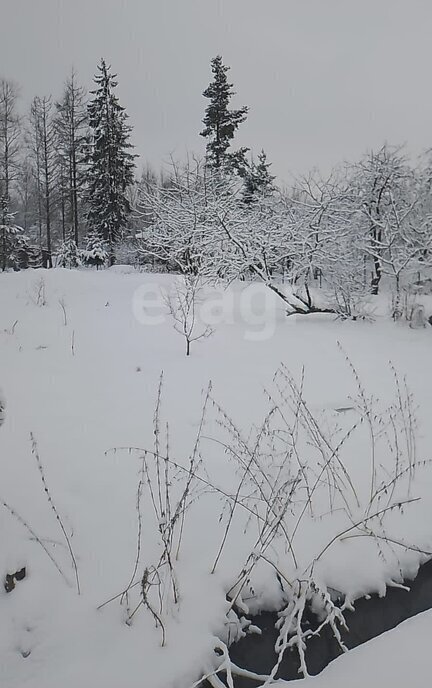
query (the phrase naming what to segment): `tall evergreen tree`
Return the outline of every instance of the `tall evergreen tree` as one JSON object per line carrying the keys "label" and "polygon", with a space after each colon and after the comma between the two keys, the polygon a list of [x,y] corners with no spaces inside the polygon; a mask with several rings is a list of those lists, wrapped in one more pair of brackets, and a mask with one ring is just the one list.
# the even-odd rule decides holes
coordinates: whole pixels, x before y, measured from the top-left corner
{"label": "tall evergreen tree", "polygon": [[89,180],[87,194],[88,212],[87,216],[88,228],[108,244],[111,265],[114,261],[113,246],[127,222],[127,217],[130,211],[130,205],[127,195],[127,189],[134,181],[134,155],[129,151],[133,146],[129,143],[131,128],[127,123],[127,115],[124,108],[120,106],[114,91],[117,85],[116,75],[110,73],[110,68],[102,58],[95,80],[97,88],[90,93],[94,96],[88,107],[89,122],[92,132],[92,136],[89,166]]}
{"label": "tall evergreen tree", "polygon": [[7,197],[4,194],[0,199],[0,264],[2,271],[17,264],[17,258],[15,253],[23,243],[22,229],[16,225],[14,221],[14,215],[9,213]]}
{"label": "tall evergreen tree", "polygon": [[206,153],[207,165],[219,170],[223,168],[236,169],[242,168],[247,148],[242,148],[235,152],[230,152],[229,149],[234,135],[240,124],[246,120],[248,110],[246,106],[236,110],[229,110],[230,99],[236,93],[232,90],[233,84],[228,83],[227,74],[230,68],[224,65],[221,56],[216,56],[211,62],[212,71],[214,76],[213,80],[203,93],[204,97],[210,100],[205,112],[203,123],[205,127],[200,136],[207,138]]}
{"label": "tall evergreen tree", "polygon": [[244,201],[249,204],[258,198],[270,195],[274,189],[274,183],[275,177],[271,175],[269,170],[271,163],[267,162],[267,155],[263,149],[258,156],[258,162],[252,161],[243,172],[244,183],[243,194]]}

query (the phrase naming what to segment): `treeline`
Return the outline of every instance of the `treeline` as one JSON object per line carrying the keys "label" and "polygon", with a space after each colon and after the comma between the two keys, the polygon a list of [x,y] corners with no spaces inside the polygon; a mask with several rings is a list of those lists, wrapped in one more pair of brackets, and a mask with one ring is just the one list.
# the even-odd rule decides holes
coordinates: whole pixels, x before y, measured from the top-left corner
{"label": "treeline", "polygon": [[100,251],[100,259],[112,256],[114,243],[126,226],[131,207],[130,190],[134,183],[135,166],[130,141],[130,128],[125,110],[119,103],[116,93],[117,82],[108,65],[102,59],[94,80],[96,88],[87,95],[73,71],[65,83],[61,97],[56,101],[50,96],[35,96],[26,117],[19,115],[19,87],[4,78],[0,82],[0,264],[2,269],[21,267],[41,262],[50,268],[53,263],[53,253],[66,245],[71,250],[81,247],[88,251],[88,262]]}
{"label": "treeline", "polygon": [[[134,156],[131,151],[130,137],[131,129],[127,122],[127,115],[116,95],[116,76],[102,59],[94,79],[95,89],[87,94],[73,71],[66,81],[60,98],[56,101],[50,96],[35,96],[26,117],[19,115],[19,86],[3,78],[0,82],[0,263],[2,269],[24,266],[42,261],[49,267],[53,264],[53,251],[70,256],[81,249],[89,263],[114,262],[115,245],[127,236],[132,221],[130,216],[136,185]],[[227,110],[232,88],[226,77],[227,69],[218,56],[212,64],[215,77],[205,94],[211,101],[205,120],[206,131],[202,134],[213,139],[208,148],[209,162],[219,169],[231,157],[227,149],[237,127],[246,116],[247,107],[235,112]],[[242,150],[231,163],[240,165]],[[215,119],[219,119],[217,135],[213,138]],[[143,174],[143,180],[149,180],[149,171]],[[223,101],[224,112],[217,111]]]}
{"label": "treeline", "polygon": [[116,78],[103,60],[99,65],[94,88],[88,96],[71,73],[60,101],[35,97],[27,120],[21,120],[17,113],[17,88],[8,81],[1,82],[0,123],[1,260],[3,269],[21,267],[43,260],[48,266],[54,263],[72,268],[82,263],[99,266],[117,261],[144,264],[153,268],[175,271],[195,280],[250,278],[259,280],[286,302],[288,312],[306,313],[333,310],[351,318],[360,315],[366,295],[377,295],[384,281],[392,285],[394,318],[408,312],[408,294],[420,289],[431,264],[432,220],[432,167],[429,153],[414,167],[399,148],[386,145],[351,164],[341,166],[324,179],[316,171],[288,189],[278,188],[264,150],[255,160],[247,149],[233,146],[236,132],[248,115],[248,107],[230,108],[234,89],[220,55],[211,61],[212,80],[202,95],[207,101],[201,134],[206,140],[205,158],[176,163],[159,175],[148,167],[137,180],[126,112],[116,98]]}

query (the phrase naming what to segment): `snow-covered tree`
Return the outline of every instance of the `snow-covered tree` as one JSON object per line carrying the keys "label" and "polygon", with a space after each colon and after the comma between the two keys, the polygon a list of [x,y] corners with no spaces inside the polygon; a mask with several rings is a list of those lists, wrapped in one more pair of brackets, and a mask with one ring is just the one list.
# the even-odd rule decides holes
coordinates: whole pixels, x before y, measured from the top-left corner
{"label": "snow-covered tree", "polygon": [[359,227],[362,238],[362,246],[367,266],[372,266],[371,292],[376,295],[383,277],[387,277],[393,289],[393,315],[396,319],[400,314],[402,289],[412,276],[412,272],[429,261],[430,248],[432,239],[432,217],[429,199],[428,177],[420,170],[412,168],[400,149],[391,147],[386,145],[376,152],[370,153],[354,166],[350,187],[353,195],[353,204],[357,210],[356,222]]}
{"label": "snow-covered tree", "polygon": [[252,203],[257,197],[270,195],[274,189],[274,183],[275,177],[270,174],[271,163],[267,162],[267,155],[263,149],[258,156],[258,162],[253,161],[244,168],[242,174],[244,181],[243,198],[246,203]]}
{"label": "snow-covered tree", "polygon": [[340,217],[332,217],[326,224],[322,236],[324,240],[319,243],[314,254],[314,266],[318,271],[320,283],[328,295],[330,305],[339,316],[343,318],[357,319],[371,315],[369,300],[370,290],[365,268],[365,257],[361,237],[355,233],[355,225],[350,224],[349,219],[345,223],[343,212]]}
{"label": "snow-covered tree", "polygon": [[395,205],[401,197],[401,189],[411,172],[399,150],[385,145],[381,149],[370,153],[354,166],[351,188],[354,196],[353,201],[357,206],[363,221],[365,245],[365,249],[372,262],[371,293],[377,295],[383,274],[383,259],[385,253],[388,249],[386,236],[389,232],[390,227],[394,227],[394,215]]}
{"label": "snow-covered tree", "polygon": [[[186,165],[183,169],[176,167],[171,186],[159,189],[157,193],[143,193],[142,205],[144,209],[143,226],[139,250],[143,257],[155,259],[174,271],[202,276],[209,280],[232,279],[247,276],[258,280],[284,301],[289,312],[307,313],[328,310],[315,304],[307,285],[307,278],[311,265],[311,255],[315,234],[308,213],[282,196],[263,198],[248,206],[242,200],[242,182],[237,178],[223,176],[196,160],[194,165]],[[280,286],[282,272],[286,275],[286,287]],[[301,292],[300,286],[306,286],[306,295]]]}
{"label": "snow-covered tree", "polygon": [[211,60],[212,72],[214,76],[212,81],[202,95],[210,101],[206,109],[203,123],[205,127],[200,136],[207,138],[206,151],[206,159],[209,166],[219,170],[224,168],[233,169],[244,168],[246,147],[234,152],[229,150],[236,131],[241,123],[245,121],[248,110],[246,106],[236,109],[229,109],[229,103],[234,93],[232,84],[228,83],[227,74],[230,68],[224,65],[221,56],[217,56]]}
{"label": "snow-covered tree", "polygon": [[69,268],[69,269],[78,267],[82,264],[80,252],[74,239],[71,236],[69,239],[62,243],[58,252],[57,261],[57,265],[60,267]]}
{"label": "snow-covered tree", "polygon": [[87,237],[86,248],[81,253],[81,257],[84,264],[91,266],[96,266],[97,269],[102,266],[106,265],[109,259],[109,253],[103,240],[97,233],[93,232]]}
{"label": "snow-covered tree", "polygon": [[0,200],[0,264],[3,272],[10,267],[17,267],[17,250],[23,246],[24,240],[22,229],[14,223],[14,214],[9,213],[8,208],[8,201],[5,195]]}
{"label": "snow-covered tree", "polygon": [[217,223],[216,208],[222,208],[224,203],[230,204],[229,195],[223,194],[227,187],[225,181],[197,160],[182,167],[174,165],[172,174],[162,187],[145,185],[140,187],[139,207],[142,213],[142,230],[139,242],[139,252],[143,258],[150,259],[165,265],[169,270],[183,274],[200,274],[208,277],[223,273],[227,262],[227,253],[222,253],[226,248]]}
{"label": "snow-covered tree", "polygon": [[114,263],[113,247],[126,225],[130,207],[127,190],[134,180],[134,156],[131,152],[130,134],[131,128],[127,123],[127,115],[124,108],[119,103],[115,90],[117,83],[116,78],[105,61],[101,60],[95,80],[96,89],[90,93],[94,96],[88,107],[89,121],[92,134],[88,176],[87,201],[88,206],[87,221],[88,227],[92,234],[96,232],[109,247],[109,261]]}

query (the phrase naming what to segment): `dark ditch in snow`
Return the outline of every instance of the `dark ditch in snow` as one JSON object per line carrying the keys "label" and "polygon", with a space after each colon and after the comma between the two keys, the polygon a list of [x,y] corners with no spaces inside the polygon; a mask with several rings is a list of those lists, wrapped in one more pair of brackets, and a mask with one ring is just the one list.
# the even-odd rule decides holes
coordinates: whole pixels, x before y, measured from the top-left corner
{"label": "dark ditch in snow", "polygon": [[[350,632],[341,629],[341,636],[346,646],[350,649],[354,648],[393,628],[403,621],[422,612],[432,608],[432,560],[420,567],[416,580],[405,582],[410,591],[398,588],[388,588],[384,598],[374,594],[368,599],[362,598],[355,601],[355,611],[346,611],[344,615]],[[251,618],[252,623],[261,629],[262,635],[251,634],[230,646],[230,659],[238,666],[261,675],[270,673],[277,660],[274,650],[277,637],[275,626],[278,617],[276,612],[264,612]],[[321,672],[331,661],[339,656],[342,652],[329,627],[325,627],[319,637],[312,637],[307,643],[306,658],[309,674],[315,675]],[[287,680],[301,679],[297,650],[287,650],[281,664],[277,677]],[[257,688],[258,682],[248,678],[233,676],[235,688]],[[317,618],[309,611],[307,620],[312,628],[317,627]],[[202,683],[203,687],[210,684]]]}

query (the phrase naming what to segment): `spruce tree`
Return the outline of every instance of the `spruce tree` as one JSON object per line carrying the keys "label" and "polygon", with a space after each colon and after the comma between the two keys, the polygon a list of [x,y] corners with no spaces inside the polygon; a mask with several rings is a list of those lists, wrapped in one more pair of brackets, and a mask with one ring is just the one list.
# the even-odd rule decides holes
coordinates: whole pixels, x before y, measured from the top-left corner
{"label": "spruce tree", "polygon": [[66,241],[64,241],[61,245],[57,255],[57,265],[60,267],[69,268],[70,269],[79,267],[81,264],[80,252],[74,239],[71,235]]}
{"label": "spruce tree", "polygon": [[105,265],[111,258],[106,249],[106,246],[98,233],[92,231],[87,238],[86,248],[80,253],[85,264],[91,266],[96,266],[97,270],[101,266]]}
{"label": "spruce tree", "polygon": [[0,198],[0,265],[3,272],[9,267],[16,267],[16,252],[23,244],[22,230],[14,222],[14,215],[8,211],[8,200],[5,195]]}
{"label": "spruce tree", "polygon": [[244,163],[244,158],[247,148],[242,148],[234,153],[229,151],[230,145],[236,131],[240,124],[246,120],[248,110],[246,106],[236,110],[229,110],[230,99],[236,93],[232,90],[233,84],[228,83],[227,74],[230,68],[224,65],[221,56],[216,56],[211,62],[212,71],[214,76],[213,80],[203,93],[204,97],[210,100],[205,112],[203,123],[205,127],[201,133],[203,137],[207,138],[206,153],[207,164],[215,169],[241,169]]}
{"label": "spruce tree", "polygon": [[109,246],[109,258],[111,265],[114,261],[113,245],[119,239],[122,230],[126,225],[130,207],[127,195],[127,189],[134,181],[134,155],[129,151],[133,146],[129,143],[131,128],[127,123],[127,115],[124,108],[119,103],[114,91],[117,85],[116,75],[110,73],[110,68],[102,58],[95,80],[97,88],[90,94],[94,96],[88,107],[89,122],[92,132],[92,137],[89,167],[89,179],[87,196],[88,208],[87,220],[89,231],[99,236]]}
{"label": "spruce tree", "polygon": [[255,201],[257,198],[270,195],[274,189],[274,176],[270,174],[269,168],[271,167],[271,163],[267,162],[267,156],[263,149],[258,156],[258,163],[252,161],[243,172],[244,183],[243,194],[243,199],[245,203],[249,204]]}

